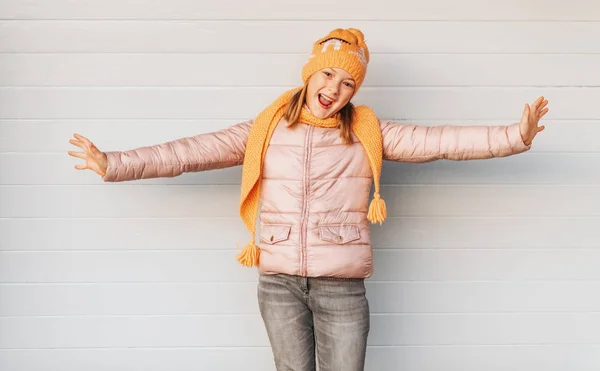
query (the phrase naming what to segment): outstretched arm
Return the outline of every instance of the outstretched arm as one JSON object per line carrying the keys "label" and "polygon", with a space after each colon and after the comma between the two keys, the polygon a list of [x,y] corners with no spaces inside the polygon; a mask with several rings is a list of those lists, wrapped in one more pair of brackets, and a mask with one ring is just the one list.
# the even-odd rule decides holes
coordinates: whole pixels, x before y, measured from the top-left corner
{"label": "outstretched arm", "polygon": [[118,151],[106,152],[108,166],[106,172],[102,179],[107,182],[115,182],[140,179],[163,177],[174,177],[186,172],[194,172],[217,169],[239,165],[243,164],[246,144],[252,121],[246,121],[215,132],[196,135],[179,139],[161,144],[124,151]]}
{"label": "outstretched arm", "polygon": [[503,157],[528,151],[531,147],[531,143],[536,134],[544,129],[544,126],[538,127],[538,120],[549,111],[544,108],[547,103],[541,96],[532,106],[526,105],[520,122],[506,126],[439,126],[435,127],[404,124],[388,121],[380,121],[383,140],[383,157],[387,160],[409,162],[427,162],[441,159],[460,160],[486,159],[496,157]]}

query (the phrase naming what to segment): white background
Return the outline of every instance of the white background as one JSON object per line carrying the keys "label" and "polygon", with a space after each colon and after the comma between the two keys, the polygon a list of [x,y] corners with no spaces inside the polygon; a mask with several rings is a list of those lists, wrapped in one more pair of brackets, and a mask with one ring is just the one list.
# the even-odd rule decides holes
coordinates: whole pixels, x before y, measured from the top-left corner
{"label": "white background", "polygon": [[5,371],[110,371],[274,370],[270,348],[256,304],[256,270],[241,267],[235,260],[236,244],[243,245],[249,237],[238,216],[240,167],[163,179],[106,184],[93,172],[73,169],[81,161],[67,156],[73,132],[88,136],[102,150],[125,150],[219,129],[253,117],[286,89],[300,84],[300,71],[314,41],[338,27],[361,28],[372,53],[369,74],[354,103],[371,105],[381,118],[423,125],[507,125],[519,121],[524,104],[544,94],[551,110],[541,122],[548,127],[535,140],[530,152],[508,158],[463,162],[440,161],[427,164],[384,164],[382,194],[388,205],[389,220],[372,229],[376,272],[367,282],[372,315],[366,370],[439,371],[591,371],[600,369],[600,140],[600,5],[599,1],[485,0],[372,0],[368,1],[196,0],[0,0],[0,370]]}

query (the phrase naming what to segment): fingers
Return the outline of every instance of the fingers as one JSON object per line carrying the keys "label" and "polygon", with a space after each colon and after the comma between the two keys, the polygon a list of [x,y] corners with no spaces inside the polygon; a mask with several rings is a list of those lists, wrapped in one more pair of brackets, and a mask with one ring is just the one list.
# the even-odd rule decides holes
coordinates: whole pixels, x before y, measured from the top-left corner
{"label": "fingers", "polygon": [[84,145],[89,146],[91,145],[91,143],[87,138],[76,133],[74,133],[74,137],[84,144]]}
{"label": "fingers", "polygon": [[96,156],[101,153],[103,153],[93,144],[95,143],[90,142],[90,149],[93,155]]}
{"label": "fingers", "polygon": [[547,106],[548,102],[543,96],[540,96],[532,105],[531,110],[532,116],[537,120],[541,119],[549,110],[549,109],[545,107]]}
{"label": "fingers", "polygon": [[534,114],[534,118],[535,120],[537,125],[537,121],[539,121],[549,110],[547,107],[546,109],[537,111],[535,115]]}
{"label": "fingers", "polygon": [[86,153],[80,152],[68,151],[68,154],[73,157],[80,158],[86,160],[86,163],[82,164],[78,164],[73,167],[76,169],[81,170],[88,169],[87,165],[87,161],[88,157]]}
{"label": "fingers", "polygon": [[78,139],[76,140],[72,140],[74,139],[69,140],[70,143],[79,147],[85,150],[86,153],[90,153],[92,155],[96,156],[102,152],[88,139],[87,138],[76,133],[73,133],[74,137]]}
{"label": "fingers", "polygon": [[81,142],[77,140],[70,139],[69,142],[70,143],[85,150],[87,149],[85,145]]}
{"label": "fingers", "polygon": [[79,158],[83,159],[87,159],[87,155],[86,154],[82,152],[78,152],[68,151],[68,153],[70,156]]}
{"label": "fingers", "polygon": [[548,102],[543,96],[540,96],[532,105],[532,110],[535,112],[541,113],[543,109],[547,106]]}
{"label": "fingers", "polygon": [[538,133],[544,130],[545,128],[545,126],[540,126],[537,130]]}

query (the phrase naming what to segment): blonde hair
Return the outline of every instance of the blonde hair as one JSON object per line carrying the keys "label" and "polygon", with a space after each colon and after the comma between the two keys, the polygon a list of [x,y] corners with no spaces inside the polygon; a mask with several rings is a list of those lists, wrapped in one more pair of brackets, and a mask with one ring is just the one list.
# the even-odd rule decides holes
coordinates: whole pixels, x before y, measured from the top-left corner
{"label": "blonde hair", "polygon": [[[288,123],[288,128],[294,129],[298,125],[301,112],[305,102],[307,89],[308,85],[308,81],[306,81],[302,89],[294,94],[287,106],[283,117]],[[354,118],[354,105],[349,101],[345,106],[341,108],[339,112],[340,116],[340,123],[339,127],[340,131],[340,136],[347,145],[353,143],[352,136],[352,125]]]}

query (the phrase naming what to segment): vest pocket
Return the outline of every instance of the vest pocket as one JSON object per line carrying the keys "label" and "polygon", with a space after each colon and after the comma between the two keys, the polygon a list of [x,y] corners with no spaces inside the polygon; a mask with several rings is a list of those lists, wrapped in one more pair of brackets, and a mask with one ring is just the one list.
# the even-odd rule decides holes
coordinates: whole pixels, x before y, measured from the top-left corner
{"label": "vest pocket", "polygon": [[269,244],[273,244],[289,239],[290,229],[291,231],[291,225],[279,224],[261,224],[260,231],[260,241]]}
{"label": "vest pocket", "polygon": [[345,224],[341,225],[323,225],[318,227],[321,240],[332,242],[336,244],[343,244],[360,239],[360,234],[358,225],[354,224]]}

